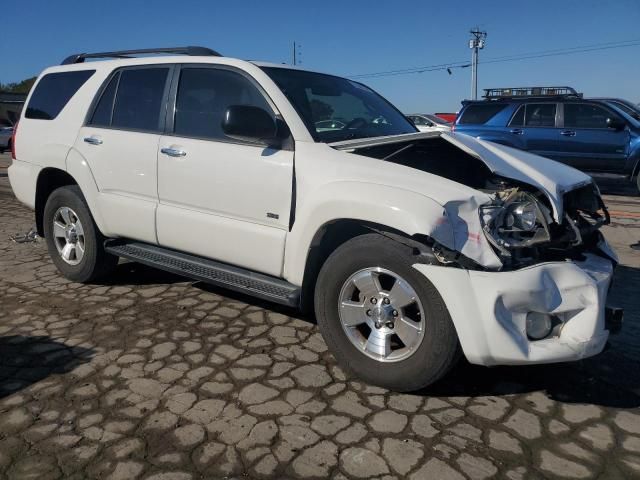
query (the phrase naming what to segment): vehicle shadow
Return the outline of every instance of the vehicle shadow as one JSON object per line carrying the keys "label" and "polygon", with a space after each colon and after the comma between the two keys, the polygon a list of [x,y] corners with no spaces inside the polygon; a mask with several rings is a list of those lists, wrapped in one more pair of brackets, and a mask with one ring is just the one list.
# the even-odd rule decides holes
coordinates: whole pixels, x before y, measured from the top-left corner
{"label": "vehicle shadow", "polygon": [[34,336],[12,335],[0,337],[0,399],[17,392],[48,377],[53,374],[61,374],[68,373],[76,367],[90,361],[94,354],[94,350],[75,346],[71,347],[45,336]]}
{"label": "vehicle shadow", "polygon": [[139,286],[161,284],[170,284],[193,281],[188,278],[135,262],[127,261],[121,261],[116,268],[114,272],[109,275],[94,282],[94,285],[110,286],[131,284]]}
{"label": "vehicle shadow", "polygon": [[628,180],[620,179],[603,178],[603,177],[594,176],[593,178],[598,186],[598,187],[603,195],[628,196],[638,196],[637,187],[636,189],[635,183]]}
{"label": "vehicle shadow", "polygon": [[221,296],[228,299],[277,313],[310,323],[315,324],[316,322],[315,318],[310,314],[302,312],[296,309],[257,298],[250,295],[209,284],[202,282],[196,282],[192,285],[201,290]]}

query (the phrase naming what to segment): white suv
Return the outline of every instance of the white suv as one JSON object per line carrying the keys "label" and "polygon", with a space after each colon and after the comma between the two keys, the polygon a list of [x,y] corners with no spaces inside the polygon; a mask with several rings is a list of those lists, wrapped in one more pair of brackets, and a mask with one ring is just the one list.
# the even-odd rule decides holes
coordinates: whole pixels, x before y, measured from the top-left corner
{"label": "white suv", "polygon": [[[421,133],[392,105],[365,85],[343,78],[276,65],[225,58],[201,46],[72,56],[41,74],[28,99],[17,130],[9,177],[17,199],[34,209],[37,226],[60,273],[75,281],[89,282],[112,271],[121,257],[295,307],[313,308],[323,336],[340,364],[369,382],[397,390],[417,390],[437,380],[453,366],[461,351],[471,363],[484,365],[541,363],[577,360],[601,352],[620,312],[604,308],[616,258],[598,229],[609,217],[592,179],[570,167],[530,154],[454,133]],[[128,58],[138,53],[163,53],[169,56]],[[117,57],[113,60],[83,62],[94,57]]]}

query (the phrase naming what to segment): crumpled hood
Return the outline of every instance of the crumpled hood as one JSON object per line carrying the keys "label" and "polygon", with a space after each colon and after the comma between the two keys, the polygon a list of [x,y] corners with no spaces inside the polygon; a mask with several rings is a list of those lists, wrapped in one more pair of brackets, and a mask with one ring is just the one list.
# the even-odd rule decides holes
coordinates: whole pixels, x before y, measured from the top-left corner
{"label": "crumpled hood", "polygon": [[561,221],[563,214],[563,207],[562,196],[567,192],[588,184],[592,183],[591,177],[573,168],[552,160],[520,150],[475,138],[464,134],[448,133],[442,133],[443,138],[477,158],[487,165],[495,174],[535,186],[547,195],[552,204],[556,220]]}
{"label": "crumpled hood", "polygon": [[547,195],[553,208],[554,218],[560,222],[564,214],[562,196],[567,192],[588,184],[592,183],[591,177],[571,167],[546,158],[513,148],[482,140],[463,134],[452,132],[423,132],[393,136],[351,140],[329,144],[334,148],[347,151],[358,148],[440,137],[481,161],[495,174],[534,186]]}

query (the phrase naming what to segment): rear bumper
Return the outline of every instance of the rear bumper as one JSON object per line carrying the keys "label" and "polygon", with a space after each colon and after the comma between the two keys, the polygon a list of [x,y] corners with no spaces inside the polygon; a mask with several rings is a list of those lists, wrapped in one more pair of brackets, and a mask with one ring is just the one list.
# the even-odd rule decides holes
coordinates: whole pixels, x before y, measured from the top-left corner
{"label": "rear bumper", "polygon": [[[550,262],[508,272],[480,272],[422,264],[413,265],[435,285],[448,307],[466,357],[472,363],[484,365],[508,365],[546,363],[572,361],[596,355],[602,351],[610,333],[605,322],[605,308],[607,295],[613,272],[613,264],[611,260],[589,253],[582,262]],[[534,341],[529,339],[526,332],[526,318],[532,312],[552,315],[560,323],[547,338]]]}

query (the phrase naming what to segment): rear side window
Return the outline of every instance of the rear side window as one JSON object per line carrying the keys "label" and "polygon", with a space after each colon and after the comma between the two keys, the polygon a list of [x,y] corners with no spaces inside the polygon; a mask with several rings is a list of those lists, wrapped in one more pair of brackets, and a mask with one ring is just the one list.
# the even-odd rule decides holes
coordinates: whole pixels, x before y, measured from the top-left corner
{"label": "rear side window", "polygon": [[228,70],[211,68],[183,68],[179,80],[174,121],[174,133],[178,135],[214,139],[227,139],[221,128],[223,117],[228,107],[234,105],[246,105],[260,107],[268,112],[272,111],[263,95],[249,80],[242,75]]}
{"label": "rear side window", "polygon": [[527,104],[525,114],[525,125],[528,127],[555,127],[556,108],[556,104]]}
{"label": "rear side window", "polygon": [[475,124],[477,125],[484,124],[494,117],[497,114],[506,108],[508,104],[489,103],[485,104],[473,104],[468,106],[464,110],[458,124]]}
{"label": "rear side window", "polygon": [[556,104],[527,104],[519,107],[509,123],[509,127],[521,127],[525,126],[532,127],[555,127],[556,108]]}
{"label": "rear side window", "polygon": [[83,70],[81,71],[72,71],[46,74],[38,83],[32,95],[26,110],[25,117],[31,119],[54,120],[78,90],[95,72],[95,70]]}
{"label": "rear side window", "polygon": [[[167,77],[169,68],[143,68],[141,69],[126,69],[121,71],[111,118],[111,126],[117,128],[150,131],[156,132],[160,131],[161,121],[161,114]],[[102,119],[106,118],[103,112],[102,115]],[[103,108],[99,103],[98,108]]]}

